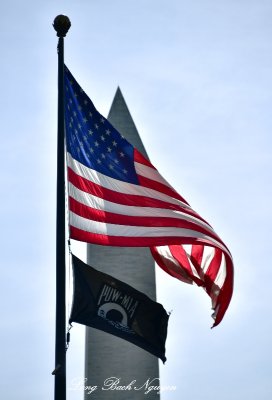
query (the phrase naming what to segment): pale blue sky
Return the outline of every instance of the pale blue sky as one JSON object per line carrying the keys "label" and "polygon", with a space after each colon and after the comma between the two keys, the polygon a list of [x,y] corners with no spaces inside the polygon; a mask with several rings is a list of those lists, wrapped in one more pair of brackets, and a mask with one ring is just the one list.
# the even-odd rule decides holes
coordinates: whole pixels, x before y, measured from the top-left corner
{"label": "pale blue sky", "polygon": [[[54,380],[51,375],[54,365],[55,305],[55,211],[57,98],[57,38],[51,25],[56,15],[63,13],[70,17],[72,26],[66,40],[65,57],[67,65],[103,115],[107,115],[116,89],[119,84],[151,160],[161,173],[215,229],[231,250],[235,265],[235,287],[233,299],[224,319],[217,328],[210,330],[212,323],[209,297],[200,289],[178,282],[157,269],[157,297],[167,310],[172,310],[167,341],[167,363],[160,366],[162,385],[177,385],[176,392],[162,393],[161,400],[211,400],[271,400],[272,269],[269,256],[271,247],[271,216],[272,48],[272,4],[270,0],[136,0],[27,1],[11,0],[0,5],[0,50],[2,167],[0,173],[2,191],[1,224],[1,364],[0,395],[7,400],[53,399]],[[84,327],[75,326],[72,331],[72,340],[68,355],[68,386],[73,378],[83,376]],[[68,391],[67,400],[82,399],[82,393]],[[82,252],[82,247],[75,247],[75,252]]]}

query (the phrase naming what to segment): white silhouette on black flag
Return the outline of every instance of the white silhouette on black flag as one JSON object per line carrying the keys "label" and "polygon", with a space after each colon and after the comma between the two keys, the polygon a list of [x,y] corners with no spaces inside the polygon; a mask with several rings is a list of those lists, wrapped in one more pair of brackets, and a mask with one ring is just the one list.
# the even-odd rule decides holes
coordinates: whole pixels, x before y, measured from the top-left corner
{"label": "white silhouette on black flag", "polygon": [[74,291],[73,304],[69,322],[75,322],[95,328],[99,329],[124,339],[136,345],[158,357],[164,362],[166,361],[165,352],[165,345],[169,316],[161,304],[151,300],[148,296],[119,280],[107,274],[98,271],[86,264],[72,254],[74,278]]}

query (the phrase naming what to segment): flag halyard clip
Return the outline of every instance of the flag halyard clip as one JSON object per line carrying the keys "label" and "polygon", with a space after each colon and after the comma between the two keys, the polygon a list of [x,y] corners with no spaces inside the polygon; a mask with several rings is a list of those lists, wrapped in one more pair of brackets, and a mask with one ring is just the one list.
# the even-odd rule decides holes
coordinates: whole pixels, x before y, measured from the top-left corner
{"label": "flag halyard clip", "polygon": [[70,343],[70,331],[72,328],[73,327],[72,324],[69,324],[69,327],[67,331],[66,340],[66,351],[68,350]]}

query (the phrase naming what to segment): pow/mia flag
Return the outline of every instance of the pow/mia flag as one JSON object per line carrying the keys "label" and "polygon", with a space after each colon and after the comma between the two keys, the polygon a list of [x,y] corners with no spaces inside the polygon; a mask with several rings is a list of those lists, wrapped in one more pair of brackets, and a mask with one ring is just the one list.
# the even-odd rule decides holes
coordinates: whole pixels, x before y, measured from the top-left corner
{"label": "pow/mia flag", "polygon": [[74,278],[74,293],[72,310],[69,321],[78,323],[102,330],[109,333],[124,339],[140,347],[158,357],[164,362],[166,361],[165,352],[165,344],[167,333],[167,329],[169,316],[161,304],[153,301],[147,296],[121,281],[109,275],[98,271],[86,264],[72,254]]}

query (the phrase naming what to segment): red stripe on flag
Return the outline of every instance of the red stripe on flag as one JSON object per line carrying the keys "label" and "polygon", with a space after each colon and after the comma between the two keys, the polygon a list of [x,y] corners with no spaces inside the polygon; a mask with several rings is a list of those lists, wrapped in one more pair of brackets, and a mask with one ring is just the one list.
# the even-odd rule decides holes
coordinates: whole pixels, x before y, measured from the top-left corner
{"label": "red stripe on flag", "polygon": [[217,326],[220,323],[224,316],[226,311],[227,310],[232,297],[233,287],[233,281],[234,277],[233,264],[231,259],[226,254],[226,278],[222,288],[221,289],[218,296],[217,301],[218,310],[217,313],[213,327]]}
{"label": "red stripe on flag", "polygon": [[185,269],[188,274],[193,281],[199,286],[203,286],[204,284],[202,280],[198,277],[195,276],[192,270],[188,257],[186,252],[182,246],[178,246],[170,245],[169,247],[172,255],[178,262],[180,264],[181,268]]}
{"label": "red stripe on flag", "polygon": [[204,277],[206,292],[211,296],[214,289],[213,286],[214,286],[214,282],[216,278],[221,264],[222,258],[222,251],[216,248],[215,249],[215,253],[207,271],[206,272]]}
{"label": "red stripe on flag", "polygon": [[194,242],[198,243],[201,240],[189,237],[187,238],[182,238],[173,236],[165,237],[156,236],[152,237],[146,236],[148,237],[140,236],[142,237],[134,236],[111,236],[89,232],[79,229],[70,224],[70,238],[77,240],[101,245],[118,246],[122,247],[126,246],[133,247],[144,247],[163,246],[171,243],[180,244],[181,240],[184,244],[188,244]]}
{"label": "red stripe on flag", "polygon": [[204,250],[204,246],[197,245],[193,245],[192,248],[190,259],[194,266],[199,276],[203,281],[204,278],[204,274],[202,270],[201,265]]}
{"label": "red stripe on flag", "polygon": [[152,165],[150,161],[145,158],[135,147],[134,149],[134,162],[137,162],[147,166],[156,170],[156,168]]}
{"label": "red stripe on flag", "polygon": [[141,186],[158,191],[158,192],[163,193],[169,196],[181,201],[186,204],[189,205],[186,200],[179,195],[176,191],[165,185],[161,183],[142,176],[143,175],[136,175],[138,176],[138,180]]}

